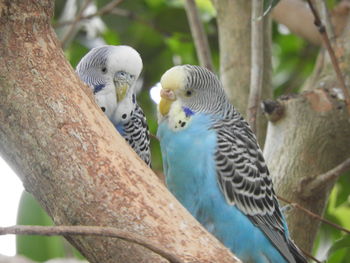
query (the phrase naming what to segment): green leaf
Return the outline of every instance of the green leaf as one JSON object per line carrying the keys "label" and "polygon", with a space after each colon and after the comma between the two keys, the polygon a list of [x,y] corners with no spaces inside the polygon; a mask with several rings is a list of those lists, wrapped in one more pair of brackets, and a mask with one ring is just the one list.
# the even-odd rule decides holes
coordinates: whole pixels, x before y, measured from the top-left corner
{"label": "green leaf", "polygon": [[332,262],[336,262],[349,263],[350,261],[350,236],[348,235],[347,235],[335,242],[329,250],[328,253],[328,258],[327,262],[331,263]]}
{"label": "green leaf", "polygon": [[74,69],[79,62],[82,57],[89,51],[86,47],[75,41],[73,41],[69,47],[65,50],[65,54],[67,58],[70,62]]}
{"label": "green leaf", "polygon": [[350,184],[350,172],[347,172],[347,173],[341,176],[340,177],[337,183],[338,191],[336,199],[335,207],[339,207],[340,205],[349,204],[350,188],[350,187],[348,187]]}
{"label": "green leaf", "polygon": [[267,15],[272,9],[273,7],[277,5],[277,3],[281,0],[264,0],[263,7],[263,16]]}
{"label": "green leaf", "polygon": [[[61,237],[28,236],[23,235],[23,236],[18,235],[16,238],[17,254],[25,256],[35,261],[45,261],[57,257],[64,257],[64,245],[63,241]],[[22,225],[39,225],[46,226],[53,225],[52,221],[46,213],[39,205],[32,195],[26,192],[23,192],[20,201],[17,219],[17,224]]]}
{"label": "green leaf", "polygon": [[[62,237],[58,236],[47,237],[43,236],[17,235],[16,240],[17,253],[38,262],[46,261],[53,258],[62,257],[71,257],[73,256],[81,259],[85,258]],[[19,206],[17,220],[17,224],[22,225],[35,225],[50,226],[54,224],[51,219],[47,214],[40,206],[33,196],[27,192],[23,191]]]}
{"label": "green leaf", "polygon": [[121,41],[120,40],[118,34],[114,31],[108,29],[103,32],[103,38],[109,46],[110,45],[119,45]]}

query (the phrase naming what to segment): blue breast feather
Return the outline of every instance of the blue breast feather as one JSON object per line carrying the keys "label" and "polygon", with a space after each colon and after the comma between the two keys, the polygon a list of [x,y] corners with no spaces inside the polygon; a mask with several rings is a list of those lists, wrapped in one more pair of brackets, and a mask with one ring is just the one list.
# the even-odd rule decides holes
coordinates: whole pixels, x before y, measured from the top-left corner
{"label": "blue breast feather", "polygon": [[[213,120],[210,116],[203,114],[195,114],[186,128],[180,131],[174,131],[169,128],[167,122],[163,121],[159,126],[157,135],[160,140],[162,153],[164,170],[166,177],[166,182],[169,189],[189,212],[210,232],[235,253],[240,258],[245,262],[254,262],[259,263],[274,262],[282,263],[286,261],[266,237],[261,230],[254,225],[249,219],[234,206],[228,204],[225,199],[218,185],[216,176],[216,166],[214,158],[216,147],[216,131],[211,128]],[[270,262],[267,260],[266,255],[269,255]]]}
{"label": "blue breast feather", "polygon": [[117,124],[113,122],[114,127],[115,127],[120,134],[124,137],[125,136],[125,132],[124,127],[122,123],[119,123]]}

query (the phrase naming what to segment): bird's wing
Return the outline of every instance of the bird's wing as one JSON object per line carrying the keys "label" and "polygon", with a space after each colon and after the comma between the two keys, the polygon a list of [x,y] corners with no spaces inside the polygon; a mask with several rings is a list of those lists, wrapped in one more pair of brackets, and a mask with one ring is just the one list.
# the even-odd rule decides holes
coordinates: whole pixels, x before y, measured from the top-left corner
{"label": "bird's wing", "polygon": [[217,169],[217,178],[220,188],[228,203],[235,206],[243,213],[258,227],[259,227],[286,259],[290,262],[296,262],[289,249],[289,245],[290,241],[286,233],[287,229],[274,192],[271,179],[261,151],[254,135],[245,121],[241,118],[239,119],[222,119],[215,122],[214,128],[217,133],[216,165]]}
{"label": "bird's wing", "polygon": [[148,126],[146,120],[146,118],[141,108],[136,104],[134,111],[130,120],[123,125],[123,135],[126,140],[139,156],[145,161],[147,165],[151,165],[150,139]]}

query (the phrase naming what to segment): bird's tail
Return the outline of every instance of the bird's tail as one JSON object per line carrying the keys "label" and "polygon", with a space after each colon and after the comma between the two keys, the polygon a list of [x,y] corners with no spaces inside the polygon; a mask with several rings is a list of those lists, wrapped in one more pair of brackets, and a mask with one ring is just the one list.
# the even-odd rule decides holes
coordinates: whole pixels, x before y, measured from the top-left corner
{"label": "bird's tail", "polygon": [[302,251],[295,245],[293,241],[289,239],[289,245],[290,251],[294,257],[296,263],[307,263],[307,260]]}

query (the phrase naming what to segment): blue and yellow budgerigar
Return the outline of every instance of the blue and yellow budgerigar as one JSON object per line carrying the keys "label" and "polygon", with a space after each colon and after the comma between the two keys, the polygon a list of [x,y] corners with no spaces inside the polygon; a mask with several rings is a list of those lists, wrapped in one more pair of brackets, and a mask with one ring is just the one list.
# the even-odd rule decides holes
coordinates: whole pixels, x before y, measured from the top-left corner
{"label": "blue and yellow budgerigar", "polygon": [[145,116],[140,106],[137,104],[136,97],[135,85],[143,67],[142,60],[139,54],[136,50],[129,46],[120,45],[120,46],[105,45],[103,46],[94,48],[87,53],[81,60],[77,66],[76,72],[84,83],[90,86],[94,94],[97,103],[101,108],[119,132],[140,157],[150,166],[151,161],[150,144],[149,132]]}
{"label": "blue and yellow budgerigar", "polygon": [[307,262],[303,255],[290,238],[285,220],[280,208],[274,192],[271,179],[261,151],[255,137],[247,123],[229,102],[220,82],[216,76],[208,70],[199,66],[185,65],[172,67],[161,77],[161,101],[159,105],[159,126],[157,134],[160,141],[164,171],[168,188],[176,197],[203,226],[216,237],[245,263],[295,263]]}

